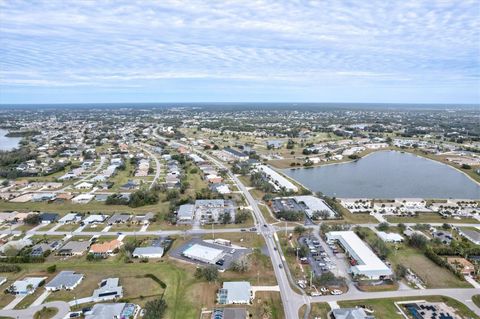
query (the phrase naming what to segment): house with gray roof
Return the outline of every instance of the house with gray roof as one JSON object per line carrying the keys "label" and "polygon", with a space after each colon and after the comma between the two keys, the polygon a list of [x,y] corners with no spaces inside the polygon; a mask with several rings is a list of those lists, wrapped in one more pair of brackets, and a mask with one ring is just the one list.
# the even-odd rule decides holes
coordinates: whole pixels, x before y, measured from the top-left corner
{"label": "house with gray roof", "polygon": [[108,224],[111,225],[115,224],[124,223],[128,222],[132,217],[130,214],[122,213],[115,213],[113,216],[112,215],[108,221]]}
{"label": "house with gray roof", "polygon": [[160,258],[163,256],[164,252],[164,248],[159,246],[151,246],[147,247],[138,247],[133,251],[132,256],[135,258]]}
{"label": "house with gray roof", "polygon": [[86,252],[90,245],[90,241],[76,241],[72,240],[72,241],[67,242],[64,246],[60,248],[57,254],[63,256],[77,256],[81,255],[85,252]]}
{"label": "house with gray roof", "polygon": [[119,278],[108,278],[101,281],[98,289],[94,290],[92,297],[92,300],[96,302],[101,301],[110,300],[123,297],[123,287],[119,285]]}
{"label": "house with gray roof", "polygon": [[50,282],[45,285],[45,289],[48,291],[58,291],[63,289],[67,290],[71,290],[75,288],[82,280],[84,276],[83,274],[78,274],[73,271],[61,271],[58,275],[53,278]]}
{"label": "house with gray roof", "polygon": [[193,221],[194,213],[195,209],[195,205],[189,204],[185,204],[180,206],[177,212],[177,221],[180,223],[189,223]]}

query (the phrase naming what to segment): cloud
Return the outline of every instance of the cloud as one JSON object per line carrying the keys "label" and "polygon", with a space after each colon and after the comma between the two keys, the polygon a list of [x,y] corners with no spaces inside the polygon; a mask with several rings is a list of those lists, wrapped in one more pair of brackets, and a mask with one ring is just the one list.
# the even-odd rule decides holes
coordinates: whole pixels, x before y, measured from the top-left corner
{"label": "cloud", "polygon": [[[28,1],[4,0],[0,3],[0,84],[5,87],[33,87],[78,87],[78,93],[90,86],[100,86],[125,88],[150,87],[164,88],[167,80],[190,79],[191,86],[220,80],[237,81],[245,92],[235,86],[239,95],[244,95],[251,85],[259,84],[276,87],[280,81],[292,90],[302,85],[313,89],[326,85],[371,87],[372,92],[380,87],[393,87],[400,85],[442,87],[453,84],[472,90],[479,86],[480,46],[480,15],[477,1],[337,1],[333,0],[290,2],[268,0],[246,1],[133,1],[81,1],[75,2],[53,1],[41,1],[33,5]],[[186,94],[192,87],[185,87]]]}

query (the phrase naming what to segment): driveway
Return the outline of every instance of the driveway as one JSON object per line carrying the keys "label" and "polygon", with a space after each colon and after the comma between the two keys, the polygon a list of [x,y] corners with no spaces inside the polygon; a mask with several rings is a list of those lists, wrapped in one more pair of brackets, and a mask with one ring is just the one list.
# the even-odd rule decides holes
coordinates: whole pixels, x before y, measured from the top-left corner
{"label": "driveway", "polygon": [[57,308],[59,312],[51,319],[62,319],[68,314],[70,310],[70,306],[66,302],[60,301],[49,302],[41,305],[36,306],[32,306],[26,309],[18,310],[0,310],[0,316],[9,317],[20,319],[29,319],[33,318],[35,313],[45,307]]}

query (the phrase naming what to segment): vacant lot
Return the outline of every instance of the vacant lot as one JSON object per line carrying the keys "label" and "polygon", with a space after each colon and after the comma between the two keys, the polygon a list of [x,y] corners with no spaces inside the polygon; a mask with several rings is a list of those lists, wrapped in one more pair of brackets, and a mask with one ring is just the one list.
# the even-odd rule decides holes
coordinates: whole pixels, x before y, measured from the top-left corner
{"label": "vacant lot", "polygon": [[420,250],[408,247],[401,246],[399,250],[391,254],[389,259],[394,265],[401,264],[411,269],[423,280],[428,288],[464,288],[466,287],[471,288],[470,284],[457,278],[455,275],[445,268],[438,266],[425,256]]}

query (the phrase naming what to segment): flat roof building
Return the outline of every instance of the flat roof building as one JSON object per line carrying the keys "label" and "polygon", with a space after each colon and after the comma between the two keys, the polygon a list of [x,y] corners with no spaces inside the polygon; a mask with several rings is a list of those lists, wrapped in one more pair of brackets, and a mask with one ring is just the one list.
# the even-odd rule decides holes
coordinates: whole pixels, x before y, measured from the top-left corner
{"label": "flat roof building", "polygon": [[179,207],[177,214],[177,220],[180,222],[189,222],[193,221],[195,206],[196,205],[190,204],[184,204]]}
{"label": "flat roof building", "polygon": [[209,247],[198,244],[195,244],[185,250],[182,254],[186,257],[195,260],[200,261],[205,263],[214,264],[224,255],[223,250]]}
{"label": "flat roof building", "polygon": [[352,275],[356,276],[365,277],[371,279],[377,279],[391,276],[393,274],[391,270],[353,231],[334,231],[326,234],[328,241],[336,240],[346,250],[350,257],[354,260],[354,264],[350,268]]}
{"label": "flat roof building", "polygon": [[160,258],[162,257],[164,252],[164,248],[159,246],[151,246],[147,247],[138,247],[133,251],[132,256],[138,258]]}
{"label": "flat roof building", "polygon": [[249,304],[252,299],[252,291],[250,283],[245,281],[240,281],[236,282],[224,282],[223,287],[219,290],[218,297],[218,304]]}
{"label": "flat roof building", "polygon": [[297,192],[298,191],[298,187],[296,186],[286,178],[282,175],[268,166],[266,165],[258,165],[257,168],[258,171],[263,173],[269,180],[269,181],[277,190],[284,189],[287,191]]}

